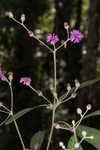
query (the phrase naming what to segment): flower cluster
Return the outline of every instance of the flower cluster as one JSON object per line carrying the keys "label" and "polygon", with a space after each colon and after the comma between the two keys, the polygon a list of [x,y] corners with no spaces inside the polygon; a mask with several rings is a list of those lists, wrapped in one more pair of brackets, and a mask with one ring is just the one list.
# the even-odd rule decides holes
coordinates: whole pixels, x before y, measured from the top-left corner
{"label": "flower cluster", "polygon": [[[29,77],[21,77],[19,81],[19,83],[21,83],[30,87],[35,93],[46,101],[47,102],[43,105],[39,105],[39,107],[44,106],[48,112],[49,110],[53,112],[52,119],[52,125],[49,137],[47,146],[47,150],[49,150],[51,139],[52,139],[53,129],[54,128],[58,130],[61,129],[67,130],[69,131],[74,135],[75,141],[73,144],[73,148],[71,149],[77,149],[81,146],[80,145],[84,139],[92,139],[95,137],[91,136],[86,136],[90,133],[86,130],[87,131],[83,130],[81,133],[81,137],[80,135],[81,140],[79,142],[77,139],[78,133],[77,129],[80,125],[86,113],[90,110],[91,110],[92,106],[93,105],[89,104],[86,107],[86,111],[83,113],[81,109],[82,108],[77,108],[76,111],[79,116],[80,114],[80,118],[78,121],[72,120],[71,124],[68,123],[64,121],[59,121],[57,124],[55,121],[55,114],[56,110],[59,105],[68,101],[72,99],[72,98],[76,98],[78,89],[80,88],[80,84],[78,80],[76,78],[74,81],[75,88],[72,88],[69,82],[66,86],[66,89],[67,91],[64,96],[63,94],[60,98],[59,95],[57,92],[57,89],[56,84],[57,86],[56,75],[56,69],[57,71],[56,64],[56,54],[57,50],[63,47],[66,48],[68,40],[74,43],[75,44],[79,43],[83,38],[83,36],[81,32],[79,30],[75,29],[73,29],[70,33],[69,28],[69,24],[68,22],[64,22],[64,28],[67,32],[67,39],[59,46],[57,48],[55,44],[59,41],[59,39],[58,35],[54,33],[50,33],[46,38],[46,42],[49,43],[54,46],[53,49],[50,47],[44,42],[39,39],[33,32],[34,31],[29,30],[24,24],[26,18],[24,13],[22,13],[20,17],[20,21],[19,21],[16,19],[11,11],[8,11],[6,15],[13,20],[23,27],[27,32],[29,36],[35,39],[39,42],[49,50],[52,52],[54,59],[54,82],[53,86],[54,86],[51,90],[51,91],[53,98],[52,100],[47,98],[41,90],[37,90],[30,85],[32,81],[33,80]],[[13,73],[11,72],[8,73],[8,78],[6,78],[4,74],[1,72],[0,71],[0,76],[1,80],[4,80],[8,82],[10,86],[10,90],[11,88],[11,82],[13,78]],[[63,149],[67,149],[63,142],[59,142],[59,146]],[[34,146],[33,144],[35,150],[40,148],[40,143],[37,142]],[[23,140],[21,140],[22,145],[24,150],[29,150],[23,146]],[[11,107],[13,107],[13,99],[12,101],[13,95],[11,98]],[[11,108],[11,111],[13,117],[13,108]],[[17,127],[18,135],[19,133],[18,129]],[[12,91],[11,89],[11,93],[12,95]],[[1,105],[3,108],[2,104]],[[33,111],[33,108],[32,109]]]}

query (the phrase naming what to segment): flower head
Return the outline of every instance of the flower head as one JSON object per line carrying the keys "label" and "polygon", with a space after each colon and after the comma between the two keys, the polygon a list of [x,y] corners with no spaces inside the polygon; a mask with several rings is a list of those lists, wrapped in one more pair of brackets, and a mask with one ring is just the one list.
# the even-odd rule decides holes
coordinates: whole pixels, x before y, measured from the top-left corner
{"label": "flower head", "polygon": [[78,32],[80,31],[75,29],[71,31],[70,34],[70,38],[71,42],[76,43],[78,43],[82,40],[83,36],[81,33],[82,32]]}
{"label": "flower head", "polygon": [[30,77],[22,77],[19,82],[24,84],[25,85],[30,85],[31,81],[32,81]]}
{"label": "flower head", "polygon": [[52,43],[50,44],[54,44],[59,41],[59,40],[58,36],[54,33],[53,34],[49,34],[47,37],[46,41]]}

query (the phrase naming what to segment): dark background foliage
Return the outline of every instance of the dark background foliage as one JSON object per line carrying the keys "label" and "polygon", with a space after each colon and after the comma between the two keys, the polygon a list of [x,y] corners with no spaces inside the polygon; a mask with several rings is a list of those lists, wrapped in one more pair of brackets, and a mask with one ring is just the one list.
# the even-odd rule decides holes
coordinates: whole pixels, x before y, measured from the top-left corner
{"label": "dark background foliage", "polygon": [[[28,36],[25,30],[14,22],[5,16],[5,12],[9,10],[13,12],[15,17],[19,19],[21,14],[24,13],[26,14],[26,19],[25,23],[27,27],[33,31],[38,36],[44,41],[45,41],[47,34],[51,32],[55,32],[59,36],[60,40],[65,40],[67,35],[63,25],[65,21],[69,22],[70,26],[70,30],[74,28],[78,29],[84,34],[84,38],[80,44],[76,45],[69,42],[67,48],[63,48],[58,52],[57,57],[57,76],[58,88],[57,88],[59,95],[62,95],[66,89],[66,85],[69,81],[73,85],[76,78],[81,82],[92,79],[99,78],[100,74],[100,60],[99,55],[100,48],[99,44],[100,38],[99,39],[100,23],[100,0],[83,0],[85,1],[79,0],[42,0],[20,0],[11,0],[7,1],[5,0],[1,0],[0,3],[0,62],[2,65],[2,71],[13,71],[14,73],[13,87],[14,95],[14,111],[15,113],[24,108],[41,104],[44,102],[43,99],[34,94],[29,88],[19,84],[20,77],[24,76],[28,76],[32,78],[32,85],[34,88],[42,90],[47,96],[52,96],[48,93],[50,93],[50,86],[52,85],[53,73],[53,68],[52,57],[46,48],[42,46],[36,41]],[[65,106],[60,107],[56,115],[56,121],[61,120],[70,121],[73,119],[77,119],[76,112],[76,107],[81,107],[84,112],[87,104],[90,103],[93,105],[92,111],[100,109],[100,104],[99,100],[100,96],[100,85],[99,83],[90,87],[83,89],[79,92],[78,97],[73,101],[63,105]],[[29,147],[30,139],[34,133],[40,130],[48,129],[50,122],[51,114],[43,109],[38,109],[37,111],[33,111],[25,116],[18,120],[18,124],[25,142],[26,147]],[[4,126],[0,127],[0,150],[13,150],[22,149],[16,132],[13,124],[8,126]],[[51,149],[56,149],[60,140],[67,142],[70,135],[71,134],[58,131],[55,131],[54,134],[53,141],[51,145]],[[0,81],[0,99],[5,105],[9,106],[10,102],[9,88],[6,84]],[[82,123],[93,127],[100,128],[99,121],[99,117],[97,117]],[[1,122],[6,116],[0,113]],[[88,145],[84,144],[84,148],[88,149]],[[89,146],[89,150],[93,150],[95,149]]]}

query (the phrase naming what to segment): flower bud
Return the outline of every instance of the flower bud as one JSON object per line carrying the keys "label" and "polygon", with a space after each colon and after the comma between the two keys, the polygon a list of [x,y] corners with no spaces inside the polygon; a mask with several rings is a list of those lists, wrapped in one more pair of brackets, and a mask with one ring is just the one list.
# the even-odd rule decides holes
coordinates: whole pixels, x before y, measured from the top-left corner
{"label": "flower bud", "polygon": [[55,90],[52,90],[53,97],[54,96],[57,100],[57,94]]}
{"label": "flower bud", "polygon": [[90,136],[90,139],[94,139],[94,136]]}
{"label": "flower bud", "polygon": [[9,77],[8,77],[11,82],[13,78],[13,72],[8,72]]}
{"label": "flower bud", "polygon": [[75,125],[75,120],[72,120],[72,124]]}
{"label": "flower bud", "polygon": [[29,29],[28,33],[31,38],[33,36],[33,32],[30,30]]}
{"label": "flower bud", "polygon": [[59,142],[59,146],[61,147],[65,144],[63,142]]}
{"label": "flower bud", "polygon": [[62,147],[62,149],[65,149],[66,148],[64,144]]}
{"label": "flower bud", "polygon": [[64,22],[64,28],[67,29],[68,29],[69,25],[68,26],[68,22]]}
{"label": "flower bud", "polygon": [[77,149],[79,148],[79,143],[75,143],[74,148]]}
{"label": "flower bud", "polygon": [[59,129],[60,127],[60,125],[54,122],[53,125],[54,128]]}
{"label": "flower bud", "polygon": [[67,83],[67,90],[70,91],[71,89],[71,87],[70,83]]}
{"label": "flower bud", "polygon": [[6,14],[9,18],[13,18],[14,16],[12,12],[10,11],[9,10]]}
{"label": "flower bud", "polygon": [[22,22],[22,24],[25,20],[25,14],[21,14],[21,18],[20,18]]}
{"label": "flower bud", "polygon": [[71,94],[72,98],[75,98],[77,95],[77,93],[73,93]]}
{"label": "flower bud", "polygon": [[80,84],[78,80],[76,79],[74,80],[76,88],[79,88],[80,86]]}
{"label": "flower bud", "polygon": [[91,110],[92,106],[93,105],[89,104],[86,106],[87,110]]}
{"label": "flower bud", "polygon": [[40,97],[41,96],[43,95],[42,91],[38,90],[37,89],[37,93]]}
{"label": "flower bud", "polygon": [[79,108],[76,109],[77,114],[81,115],[82,114],[82,110]]}
{"label": "flower bud", "polygon": [[69,131],[73,132],[73,127],[70,126],[68,129],[69,129]]}
{"label": "flower bud", "polygon": [[87,133],[86,131],[82,131],[82,136],[85,137],[86,137]]}
{"label": "flower bud", "polygon": [[52,104],[48,104],[46,107],[47,110],[50,110],[54,107],[53,106]]}

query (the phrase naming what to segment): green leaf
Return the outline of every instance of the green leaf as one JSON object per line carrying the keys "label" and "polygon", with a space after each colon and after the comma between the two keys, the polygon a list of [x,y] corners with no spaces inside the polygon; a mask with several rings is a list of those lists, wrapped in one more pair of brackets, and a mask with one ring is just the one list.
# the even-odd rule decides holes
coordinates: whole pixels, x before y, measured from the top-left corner
{"label": "green leaf", "polygon": [[35,132],[35,136],[34,134],[33,137],[31,139],[30,146],[30,150],[36,150],[34,149],[39,150],[44,139],[45,135],[45,131],[40,131],[36,133]]}
{"label": "green leaf", "polygon": [[[100,79],[95,79],[93,80],[86,81],[82,83],[81,82],[79,89],[89,86],[99,81],[100,81]],[[67,91],[66,93],[62,95],[59,99],[61,101],[62,101],[66,98],[67,94]],[[75,89],[75,87],[74,87],[70,90],[69,94],[71,94]]]}
{"label": "green leaf", "polygon": [[93,128],[81,125],[77,128],[76,134],[77,132],[77,137],[78,135],[81,139],[82,137],[82,133],[81,135],[82,131],[86,131],[87,133],[88,138],[89,136],[93,136],[95,138],[91,139],[86,139],[84,140],[91,144],[96,148],[98,149],[96,150],[100,150],[100,130]]}
{"label": "green leaf", "polygon": [[5,124],[6,125],[7,125],[13,122],[13,121],[18,119],[29,112],[40,107],[46,106],[48,105],[43,104],[45,105],[39,105],[31,108],[27,108],[22,110],[10,117],[10,120],[9,118]]}
{"label": "green leaf", "polygon": [[[73,150],[74,148],[74,146],[76,142],[75,143],[75,139],[74,135],[72,136],[70,137],[72,138],[70,138],[68,143],[67,150]],[[80,144],[80,147],[76,150],[83,150],[82,146]]]}
{"label": "green leaf", "polygon": [[90,113],[90,114],[85,116],[84,119],[91,117],[100,115],[100,110],[98,110],[92,113]]}

